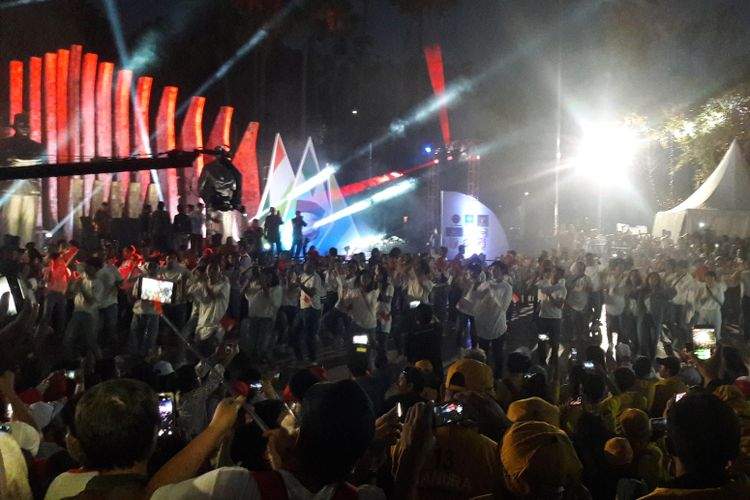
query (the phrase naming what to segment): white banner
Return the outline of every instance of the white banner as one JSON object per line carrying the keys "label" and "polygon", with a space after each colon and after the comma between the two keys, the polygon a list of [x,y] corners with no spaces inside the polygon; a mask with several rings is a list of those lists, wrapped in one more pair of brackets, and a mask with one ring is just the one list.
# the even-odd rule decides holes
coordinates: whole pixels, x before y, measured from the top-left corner
{"label": "white banner", "polygon": [[465,256],[484,254],[488,260],[493,260],[505,254],[508,249],[508,241],[504,230],[497,217],[490,209],[473,197],[457,192],[441,191],[441,245],[448,248],[448,257],[452,258],[457,254],[459,245],[465,245]]}

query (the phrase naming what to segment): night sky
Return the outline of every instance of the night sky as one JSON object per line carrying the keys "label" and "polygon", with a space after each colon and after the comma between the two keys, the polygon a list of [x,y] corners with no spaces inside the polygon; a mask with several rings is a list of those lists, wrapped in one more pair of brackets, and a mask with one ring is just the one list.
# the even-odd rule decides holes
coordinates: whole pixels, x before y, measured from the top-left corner
{"label": "night sky", "polygon": [[[304,136],[311,135],[319,142],[319,154],[324,160],[337,162],[387,132],[392,121],[404,117],[432,96],[421,45],[432,40],[442,45],[447,84],[462,82],[472,87],[449,109],[452,136],[488,146],[482,166],[487,175],[479,195],[507,221],[517,221],[520,205],[526,203],[525,213],[548,215],[551,179],[545,172],[554,160],[557,47],[561,47],[563,64],[563,153],[569,152],[580,133],[581,121],[614,119],[634,112],[647,118],[649,125],[657,125],[667,113],[686,108],[750,76],[750,3],[745,0],[562,0],[562,38],[557,40],[557,0],[457,0],[447,7],[418,16],[404,14],[389,0],[351,0],[337,3],[350,5],[357,23],[338,43],[314,38],[310,63],[309,119],[301,124],[299,75],[304,38],[294,26],[282,25],[273,35],[265,94],[254,90],[259,57],[251,52],[227,77],[208,90],[209,118],[220,104],[236,105],[239,122],[261,118],[261,159],[266,162],[274,132],[280,131],[289,144],[293,163],[298,161]],[[121,0],[117,2],[129,51],[152,44],[153,57],[142,71],[156,77],[155,88],[168,84],[180,85],[184,98],[213,72],[253,32],[233,29],[234,14],[221,15],[253,0]],[[0,61],[37,54],[76,42],[118,61],[101,0],[51,0],[46,3],[0,10]],[[436,116],[385,142],[374,154],[375,173],[417,164],[422,145],[441,139]],[[563,215],[578,220],[581,199],[589,193],[574,181],[563,194]],[[360,160],[340,175],[344,181],[365,178],[365,168]],[[621,218],[646,219],[652,208],[646,203]],[[0,116],[7,117],[7,90],[0,84]],[[201,48],[191,59],[183,55],[191,37]],[[368,39],[361,50],[354,50],[352,40],[363,35]],[[7,66],[4,62],[0,77],[6,78]],[[186,36],[190,33],[202,33],[203,38]],[[336,48],[347,42],[345,53]],[[524,200],[524,190],[533,194]]]}

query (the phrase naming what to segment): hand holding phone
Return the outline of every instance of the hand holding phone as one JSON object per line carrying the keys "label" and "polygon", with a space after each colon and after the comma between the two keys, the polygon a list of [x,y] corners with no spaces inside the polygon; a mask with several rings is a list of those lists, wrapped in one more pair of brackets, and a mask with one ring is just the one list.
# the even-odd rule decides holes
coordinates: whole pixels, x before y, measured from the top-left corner
{"label": "hand holding phone", "polygon": [[160,426],[158,433],[158,436],[168,435],[169,436],[173,435],[175,430],[174,403],[174,393],[158,393],[159,408]]}
{"label": "hand holding phone", "polygon": [[463,403],[456,401],[452,401],[438,405],[433,408],[434,418],[434,426],[437,427],[453,423],[459,423],[465,420],[464,405]]}

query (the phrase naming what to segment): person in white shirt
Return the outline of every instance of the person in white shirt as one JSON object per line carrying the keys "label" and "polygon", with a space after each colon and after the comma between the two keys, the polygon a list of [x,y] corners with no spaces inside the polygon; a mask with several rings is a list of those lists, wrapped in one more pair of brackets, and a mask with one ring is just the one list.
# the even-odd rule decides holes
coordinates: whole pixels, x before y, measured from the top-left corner
{"label": "person in white shirt", "polygon": [[295,264],[291,264],[288,268],[280,273],[279,277],[282,294],[281,304],[279,310],[280,330],[279,347],[285,351],[290,347],[289,340],[293,331],[300,327],[299,322],[299,312],[300,290],[298,284],[298,277],[301,272],[301,266]]}
{"label": "person in white shirt", "polygon": [[564,279],[564,270],[560,268],[544,270],[540,281],[535,284],[539,308],[539,317],[537,322],[538,332],[538,345],[539,361],[543,366],[547,364],[547,358],[548,348],[550,351],[550,358],[549,362],[552,374],[556,374],[558,369],[559,350],[563,309],[567,292]]}
{"label": "person in white shirt", "polygon": [[622,342],[624,331],[622,317],[627,304],[625,283],[627,278],[624,272],[624,265],[620,259],[610,260],[610,267],[604,279],[604,297],[606,317],[608,346],[610,352],[615,346],[614,335],[616,332],[618,336],[618,342]]}
{"label": "person in white shirt", "polygon": [[586,266],[582,260],[574,263],[572,267],[573,271],[572,274],[566,281],[567,294],[565,307],[567,330],[566,332],[572,341],[582,338],[587,333],[589,319],[588,314],[590,303],[590,294],[592,287],[590,278],[585,273]]}
{"label": "person in white shirt", "polygon": [[156,345],[158,339],[159,323],[159,318],[156,306],[153,302],[141,299],[142,282],[144,277],[156,279],[158,271],[158,262],[154,260],[150,260],[146,264],[143,274],[135,278],[130,278],[135,280],[135,285],[133,291],[135,302],[133,308],[133,312],[128,340],[128,349],[130,354],[145,357]]}
{"label": "person in white shirt", "polygon": [[592,323],[596,325],[600,325],[602,312],[603,300],[603,272],[605,268],[597,256],[592,253],[585,254],[585,265],[586,263],[585,273],[591,283],[591,287],[589,297],[589,304],[592,314]]}
{"label": "person in white shirt", "polygon": [[123,282],[123,278],[118,269],[110,260],[104,262],[103,267],[97,271],[96,279],[99,281],[101,288],[101,295],[99,299],[99,321],[101,337],[105,346],[116,347],[118,343],[117,333],[118,311],[118,290]]}
{"label": "person in white shirt", "polygon": [[395,290],[384,264],[376,267],[376,280],[378,287],[378,296],[376,308],[377,324],[376,339],[377,361],[381,361],[387,359],[387,343],[393,321],[391,311],[393,298]]}
{"label": "person in white shirt", "polygon": [[715,328],[717,341],[721,339],[722,317],[722,308],[725,298],[726,285],[723,281],[719,281],[715,272],[710,270],[705,272],[704,277],[704,283],[697,285],[694,297],[696,310],[696,315],[693,320],[693,325],[710,325]]}
{"label": "person in white shirt", "polygon": [[377,324],[376,309],[379,292],[375,283],[371,272],[367,270],[359,271],[354,283],[354,286],[346,290],[344,298],[345,307],[351,319],[350,323],[349,334],[347,341],[351,342],[351,335],[358,334],[367,334],[371,337],[374,335]]}
{"label": "person in white shirt", "polygon": [[667,286],[675,291],[675,295],[671,301],[669,323],[672,333],[675,338],[683,343],[690,341],[688,336],[687,321],[688,315],[692,307],[689,300],[695,287],[695,281],[692,275],[688,271],[688,265],[687,261],[680,261],[676,262],[671,260],[666,262],[666,282]]}
{"label": "person in white shirt", "polygon": [[462,349],[467,348],[466,335],[467,328],[472,349],[477,348],[478,344],[476,330],[476,321],[474,315],[474,300],[475,290],[483,280],[482,276],[484,275],[481,266],[472,264],[468,270],[462,272],[458,277],[458,284],[462,291],[462,295],[456,305],[457,317],[456,338],[457,348]]}
{"label": "person in white shirt", "polygon": [[298,282],[300,290],[300,302],[301,328],[296,331],[293,340],[293,348],[298,362],[303,360],[301,345],[301,337],[304,337],[308,353],[308,357],[311,362],[315,362],[317,357],[316,340],[316,336],[320,320],[321,310],[322,306],[320,297],[323,290],[322,281],[316,270],[317,266],[315,260],[307,260],[304,265],[303,274],[299,277]]}
{"label": "person in white shirt", "polygon": [[508,269],[504,262],[496,261],[490,266],[491,278],[476,287],[474,309],[474,316],[477,321],[477,335],[479,346],[487,353],[489,364],[493,367],[496,379],[502,378],[503,360],[503,346],[507,329],[507,311],[511,303],[513,293],[511,285],[505,279]]}
{"label": "person in white shirt", "polygon": [[334,306],[323,315],[322,320],[322,325],[323,329],[329,332],[340,342],[344,342],[346,335],[349,330],[350,317],[347,309],[344,303],[344,298],[347,294],[347,291],[354,286],[357,269],[356,262],[350,261],[345,263],[335,262],[327,273],[325,287],[329,290],[326,295],[325,301],[331,300],[335,296]]}
{"label": "person in white shirt", "polygon": [[80,277],[71,280],[68,285],[68,291],[74,294],[74,311],[67,326],[63,339],[63,345],[66,358],[71,360],[74,356],[74,350],[80,338],[85,344],[87,352],[93,355],[97,360],[102,358],[101,350],[97,340],[97,318],[99,310],[98,298],[101,297],[100,283],[96,278],[97,273],[101,266],[101,260],[92,257],[83,264],[83,272]]}
{"label": "person in white shirt", "polygon": [[215,343],[221,341],[225,332],[220,322],[224,317],[228,308],[230,297],[230,282],[224,275],[218,262],[211,262],[203,269],[199,267],[194,273],[193,281],[188,288],[188,295],[192,297],[193,307],[192,317],[183,332],[189,338],[192,331],[192,325],[199,342],[206,344],[204,352],[211,352]]}
{"label": "person in white shirt", "polygon": [[173,283],[173,294],[171,303],[163,305],[164,316],[168,318],[178,329],[182,329],[186,323],[188,311],[187,296],[187,288],[190,277],[190,271],[184,266],[175,252],[168,252],[166,256],[166,261],[165,266],[160,268],[158,272],[159,279],[167,280]]}
{"label": "person in white shirt", "polygon": [[242,327],[242,347],[246,354],[252,358],[265,360],[269,359],[271,349],[273,345],[273,330],[277,313],[281,304],[282,296],[282,290],[275,272],[274,268],[265,268],[261,270],[253,270],[254,274],[244,288],[244,294],[248,302],[248,318],[242,320],[247,324],[247,328]]}
{"label": "person in white shirt", "polygon": [[430,273],[429,264],[425,261],[419,260],[408,265],[404,271],[406,296],[408,303],[415,301],[425,304],[430,304],[429,298],[434,286]]}

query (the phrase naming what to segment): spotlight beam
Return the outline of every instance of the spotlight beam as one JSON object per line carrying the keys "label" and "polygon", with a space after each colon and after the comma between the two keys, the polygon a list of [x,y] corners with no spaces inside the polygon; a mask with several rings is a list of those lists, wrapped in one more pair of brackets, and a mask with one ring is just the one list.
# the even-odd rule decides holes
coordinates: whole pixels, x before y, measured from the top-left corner
{"label": "spotlight beam", "polygon": [[18,7],[35,4],[44,3],[51,0],[15,0],[1,4],[0,5],[0,10],[3,10],[11,8]]}
{"label": "spotlight beam", "polygon": [[[294,0],[286,5],[281,11],[276,14],[270,19],[224,63],[216,70],[216,72],[203,83],[194,91],[191,97],[201,95],[212,86],[221,79],[243,58],[269,36],[272,31],[277,29],[282,23],[295,9],[303,4],[307,0]],[[190,97],[179,106],[176,112],[177,117],[181,116],[188,109],[190,102]]]}
{"label": "spotlight beam", "polygon": [[73,219],[79,211],[89,203],[94,196],[104,187],[104,183],[101,183],[85,198],[79,203],[62,219],[47,233],[49,238],[55,234]]}
{"label": "spotlight beam", "polygon": [[368,209],[375,205],[389,200],[402,195],[416,188],[417,181],[413,179],[409,179],[400,182],[395,185],[378,192],[366,199],[355,203],[347,207],[317,221],[313,224],[313,228],[319,228],[346,217]]}
{"label": "spotlight beam", "polygon": [[[337,168],[332,166],[328,166],[312,177],[293,189],[286,197],[276,202],[277,205],[279,205],[295,199],[311,190],[318,185],[326,181],[336,172]],[[260,218],[269,212],[269,209],[258,211],[254,218]]]}
{"label": "spotlight beam", "polygon": [[[537,38],[523,45],[519,45],[516,51],[499,60],[484,71],[469,78],[460,78],[446,86],[445,94],[432,96],[418,105],[406,116],[393,120],[389,127],[389,131],[371,141],[347,158],[340,162],[342,166],[370,153],[371,149],[380,146],[396,136],[400,136],[408,129],[416,125],[423,123],[444,109],[454,106],[493,75],[505,69],[542,45],[553,40],[554,30],[548,34]],[[567,22],[574,22],[591,13],[599,2],[591,2],[572,11]]]}
{"label": "spotlight beam", "polygon": [[[121,65],[125,68],[129,68],[131,63],[130,58],[124,37],[119,12],[115,0],[104,0],[105,11],[111,28]],[[138,126],[135,128],[143,133],[145,126],[143,122],[143,117],[140,112],[134,89],[131,85],[130,92],[131,104],[135,111],[134,115]],[[150,170],[152,181],[156,188],[159,201],[164,201],[164,198],[159,179],[158,174],[154,168]],[[141,141],[145,146],[147,154],[151,154],[150,138],[141,137]],[[130,155],[134,155],[138,152],[136,148]]]}

